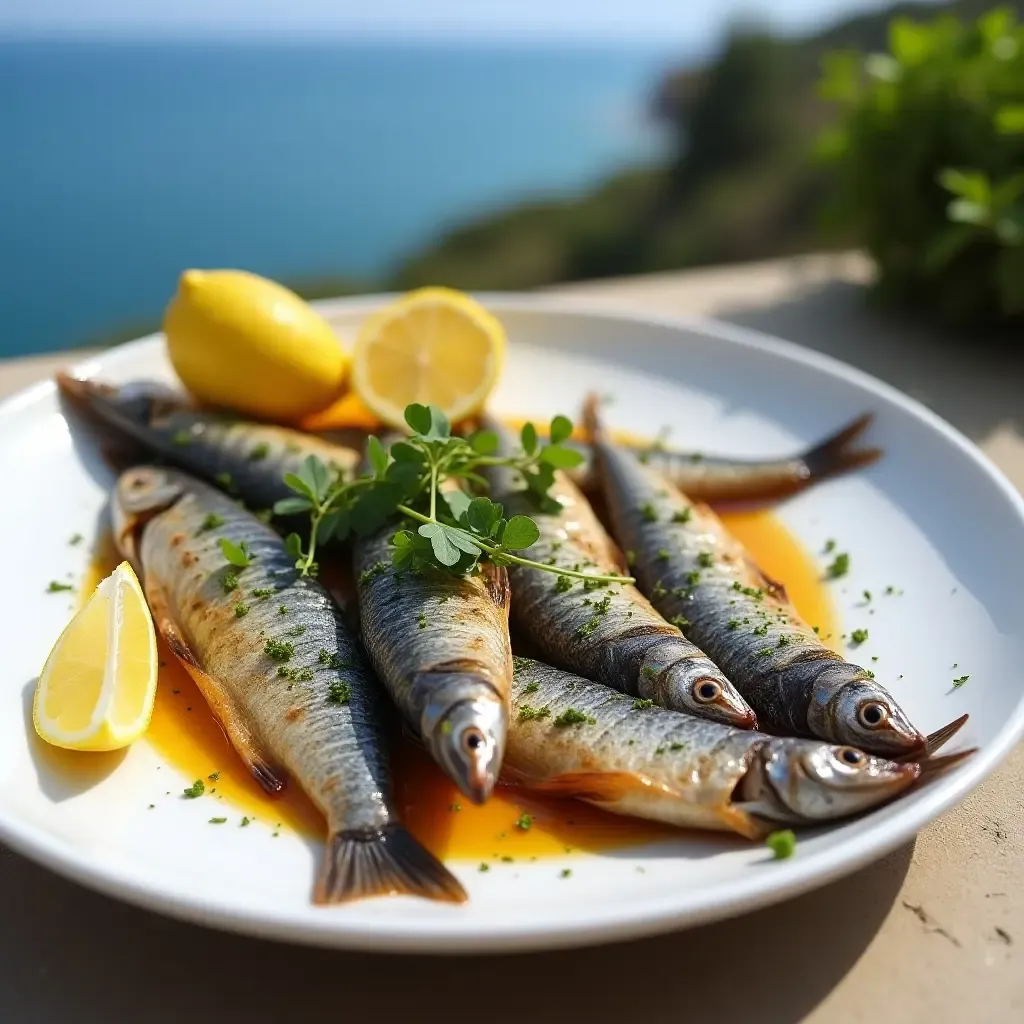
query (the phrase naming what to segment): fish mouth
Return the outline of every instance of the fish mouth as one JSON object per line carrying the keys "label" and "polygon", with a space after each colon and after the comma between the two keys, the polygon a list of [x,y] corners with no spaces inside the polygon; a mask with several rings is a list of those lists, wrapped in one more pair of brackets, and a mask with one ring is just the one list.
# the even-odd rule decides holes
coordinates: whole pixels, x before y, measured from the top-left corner
{"label": "fish mouth", "polygon": [[437,762],[465,796],[476,804],[483,804],[489,798],[498,780],[505,749],[508,729],[507,706],[488,679],[471,674],[452,673],[448,678],[434,681],[435,688],[421,721],[422,738]]}
{"label": "fish mouth", "polygon": [[854,815],[888,801],[911,786],[923,774],[919,763],[898,763],[870,755],[851,747],[837,746],[823,742],[774,737],[759,750],[736,792],[748,812],[764,821],[807,825]]}

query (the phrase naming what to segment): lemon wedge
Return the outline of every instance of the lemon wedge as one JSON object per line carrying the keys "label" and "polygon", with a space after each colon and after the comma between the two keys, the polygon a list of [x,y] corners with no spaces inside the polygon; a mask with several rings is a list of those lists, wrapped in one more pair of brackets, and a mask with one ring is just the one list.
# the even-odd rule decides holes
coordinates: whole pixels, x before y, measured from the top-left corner
{"label": "lemon wedge", "polygon": [[154,626],[139,582],[128,562],[122,562],[98,587],[61,634],[50,653],[37,684],[33,707],[33,722],[40,737],[51,744],[68,749],[86,751],[107,751],[122,748],[142,735],[150,723],[156,694],[158,659]]}
{"label": "lemon wedge", "polygon": [[404,408],[411,403],[432,404],[443,410],[451,421],[459,421],[479,411],[497,382],[503,363],[506,339],[501,323],[473,298],[448,288],[433,287],[415,290],[366,320],[357,336],[352,361],[352,387],[366,406],[386,424],[404,429]]}
{"label": "lemon wedge", "polygon": [[331,404],[341,392],[348,357],[329,323],[300,297],[282,285],[250,273],[234,270],[192,270],[182,273],[177,293],[165,312],[164,327],[170,360],[186,388],[205,403],[227,407],[260,419],[292,423]]}

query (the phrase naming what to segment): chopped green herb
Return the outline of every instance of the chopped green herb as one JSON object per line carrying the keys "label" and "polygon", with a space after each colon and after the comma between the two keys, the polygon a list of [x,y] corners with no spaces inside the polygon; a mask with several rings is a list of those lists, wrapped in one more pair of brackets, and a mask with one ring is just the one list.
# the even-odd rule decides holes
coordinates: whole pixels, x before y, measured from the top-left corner
{"label": "chopped green herb", "polygon": [[630,549],[625,552],[625,557],[627,565],[631,567],[635,565],[637,559],[637,555],[635,551]]}
{"label": "chopped green herb", "polygon": [[481,862],[477,870],[482,873],[488,872],[490,869],[490,865],[485,862]]}
{"label": "chopped green herb", "polygon": [[210,819],[208,823],[215,824],[223,824],[227,822],[227,817],[215,817]]}
{"label": "chopped green herb", "polygon": [[555,587],[556,593],[564,593],[569,591],[573,585],[574,581],[571,577],[561,575],[556,578]]}
{"label": "chopped green herb", "polygon": [[727,629],[734,630],[738,628],[740,624],[740,620],[734,618],[727,621]]}
{"label": "chopped green herb", "polygon": [[754,628],[752,631],[754,635],[762,636],[766,636],[768,632],[768,625],[769,624],[765,623],[760,626]]}
{"label": "chopped green herb", "polygon": [[953,679],[953,686],[956,690],[961,687],[969,680],[970,676],[968,675],[963,675],[963,676]]}
{"label": "chopped green herb", "polygon": [[249,613],[249,606],[243,602],[237,602],[234,607],[234,612],[237,617],[242,617]]}
{"label": "chopped green herb", "polygon": [[304,624],[297,624],[286,629],[286,635],[293,637],[297,637],[302,635],[306,632],[307,628]]}
{"label": "chopped green herb", "polygon": [[770,657],[774,653],[774,649],[770,647],[766,647],[757,651],[757,657]]}
{"label": "chopped green herb", "polygon": [[217,541],[224,557],[230,564],[239,568],[245,568],[249,566],[255,557],[251,552],[245,539],[236,544],[236,543],[228,538],[221,538]]}
{"label": "chopped green herb", "polygon": [[337,681],[330,684],[328,688],[327,702],[332,704],[345,705],[349,704],[351,697],[351,688],[349,683],[342,681]]}
{"label": "chopped green herb", "polygon": [[829,539],[825,541],[824,549],[824,553],[828,554],[834,551],[837,545],[835,539]]}
{"label": "chopped green herb", "polygon": [[172,445],[177,446],[187,446],[192,442],[193,438],[191,431],[184,429],[179,429],[172,434],[171,441]]}
{"label": "chopped green herb", "polygon": [[263,600],[272,596],[275,592],[274,588],[257,588],[252,591],[252,595],[258,599]]}
{"label": "chopped green herb", "polygon": [[686,744],[677,742],[670,743],[669,751],[676,752],[686,748]]}
{"label": "chopped green herb", "polygon": [[265,653],[274,661],[283,662],[288,661],[294,654],[294,645],[290,642],[268,637],[265,642],[264,649]]}
{"label": "chopped green herb", "polygon": [[246,827],[250,824],[251,820],[248,816],[243,816],[240,823],[240,827]]}
{"label": "chopped green herb", "polygon": [[425,630],[428,624],[427,619],[425,613],[421,612],[418,618],[418,628],[421,630]]}
{"label": "chopped green herb", "polygon": [[205,791],[205,784],[202,779],[196,779],[191,786],[187,787],[183,791],[185,797],[191,799],[197,798],[203,795]]}
{"label": "chopped green herb", "polygon": [[289,614],[289,610],[285,604],[280,604],[278,610],[278,615],[284,615]]}
{"label": "chopped green herb", "polygon": [[861,628],[853,630],[850,635],[850,640],[852,644],[859,645],[867,641],[870,632],[866,629]]}
{"label": "chopped green herb", "polygon": [[766,837],[766,844],[773,854],[775,859],[787,859],[794,853],[796,845],[796,836],[792,830],[787,829],[773,832]]}
{"label": "chopped green herb", "polygon": [[781,648],[789,645],[791,641],[789,637],[785,635],[781,635],[778,640],[777,646]]}
{"label": "chopped green herb", "polygon": [[461,804],[457,802],[450,804],[449,809],[451,812],[456,813],[461,811]]}
{"label": "chopped green herb", "polygon": [[686,627],[691,625],[691,622],[683,615],[679,614],[672,617],[669,621],[678,628],[682,630]]}
{"label": "chopped green herb", "polygon": [[270,452],[270,445],[266,442],[260,442],[249,452],[248,459],[251,461],[260,461],[266,458]]}
{"label": "chopped green herb", "polygon": [[54,580],[51,580],[47,587],[47,593],[56,593],[60,592],[73,591],[75,588],[73,584],[69,584]]}
{"label": "chopped green herb", "polygon": [[688,586],[695,586],[700,582],[701,575],[699,570],[693,570],[684,574],[684,579]]}
{"label": "chopped green herb", "polygon": [[660,579],[654,583],[652,588],[651,595],[652,600],[655,600],[668,594],[669,592]]}
{"label": "chopped green herb", "polygon": [[233,476],[229,473],[223,472],[216,475],[214,479],[218,486],[227,491],[232,492],[235,486]]}
{"label": "chopped green herb", "polygon": [[654,701],[651,699],[642,699],[638,698],[633,700],[633,710],[641,710],[650,708],[654,706]]}
{"label": "chopped green herb", "polygon": [[563,879],[566,879],[570,877],[572,873],[571,869],[566,868],[561,870],[559,877]]}
{"label": "chopped green herb", "polygon": [[600,619],[596,614],[586,622],[580,625],[576,630],[576,634],[584,638],[591,636],[596,631],[600,624]]}
{"label": "chopped green herb", "polygon": [[643,520],[650,523],[656,522],[658,519],[658,513],[653,503],[648,501],[642,505],[640,510]]}
{"label": "chopped green herb", "polygon": [[539,689],[539,685],[536,681],[528,683],[523,690],[524,694],[531,694],[537,692]]}
{"label": "chopped green herb", "polygon": [[579,724],[586,724],[591,725],[596,724],[596,720],[575,708],[570,707],[553,720],[553,724],[559,728],[563,728]]}
{"label": "chopped green herb", "polygon": [[525,812],[523,812],[515,823],[516,827],[523,831],[529,831],[532,826],[533,822],[532,816]]}
{"label": "chopped green herb", "polygon": [[688,507],[673,513],[672,520],[673,523],[686,523],[690,521],[692,517],[692,508]]}
{"label": "chopped green herb", "polygon": [[863,590],[863,596],[866,602],[871,602],[872,598],[872,593],[868,590]]}
{"label": "chopped green herb", "polygon": [[850,556],[846,553],[839,553],[826,569],[826,573],[829,578],[840,578],[848,573],[850,566]]}
{"label": "chopped green herb", "polygon": [[214,771],[207,776],[208,779],[215,782],[219,780],[220,776],[220,771]]}
{"label": "chopped green herb", "polygon": [[388,568],[388,564],[383,561],[377,561],[368,569],[363,571],[360,575],[358,581],[360,585],[365,585],[375,578],[384,574]]}
{"label": "chopped green herb", "polygon": [[657,559],[663,561],[667,561],[671,556],[670,552],[666,549],[663,548],[658,551],[657,555]]}
{"label": "chopped green herb", "polygon": [[221,577],[221,584],[224,592],[230,594],[238,587],[238,574],[236,570],[232,568],[224,571]]}
{"label": "chopped green herb", "polygon": [[77,546],[82,542],[84,538],[81,533],[74,533],[69,539],[68,544],[71,546]]}
{"label": "chopped green herb", "polygon": [[293,668],[281,665],[278,669],[277,673],[278,677],[288,679],[292,682],[306,682],[311,681],[314,677],[313,669],[308,667],[300,668]]}
{"label": "chopped green herb", "polygon": [[713,555],[709,552],[700,552],[697,557],[697,561],[698,565],[704,568],[710,568],[714,563]]}
{"label": "chopped green herb", "polygon": [[545,706],[538,708],[534,708],[530,705],[525,703],[520,705],[518,713],[518,721],[522,722],[543,719],[550,716],[550,711],[549,707]]}
{"label": "chopped green herb", "polygon": [[225,519],[216,513],[210,513],[206,515],[196,533],[196,537],[205,532],[216,529],[225,524]]}

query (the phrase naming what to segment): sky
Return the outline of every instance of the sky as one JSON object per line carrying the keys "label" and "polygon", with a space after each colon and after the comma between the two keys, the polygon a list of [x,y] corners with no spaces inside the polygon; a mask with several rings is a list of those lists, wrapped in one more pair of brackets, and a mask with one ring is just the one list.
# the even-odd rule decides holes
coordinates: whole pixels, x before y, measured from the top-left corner
{"label": "sky", "polygon": [[531,38],[540,40],[691,41],[716,32],[731,17],[753,15],[784,29],[807,29],[836,20],[849,12],[886,6],[885,0],[47,0],[45,0],[0,0],[0,33],[88,32],[98,34],[164,35],[265,34],[412,37],[462,37],[485,39]]}

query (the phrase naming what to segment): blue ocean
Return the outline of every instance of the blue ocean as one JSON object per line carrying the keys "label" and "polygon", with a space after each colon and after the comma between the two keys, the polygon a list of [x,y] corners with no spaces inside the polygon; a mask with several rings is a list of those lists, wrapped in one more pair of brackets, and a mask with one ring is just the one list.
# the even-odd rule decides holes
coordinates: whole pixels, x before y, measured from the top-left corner
{"label": "blue ocean", "polygon": [[653,48],[520,47],[421,44],[0,40],[0,356],[60,349],[157,322],[183,267],[240,267],[280,279],[376,275],[467,218],[530,196],[568,194],[588,186],[614,170],[655,160],[665,143],[647,114],[651,91],[681,54]]}

